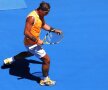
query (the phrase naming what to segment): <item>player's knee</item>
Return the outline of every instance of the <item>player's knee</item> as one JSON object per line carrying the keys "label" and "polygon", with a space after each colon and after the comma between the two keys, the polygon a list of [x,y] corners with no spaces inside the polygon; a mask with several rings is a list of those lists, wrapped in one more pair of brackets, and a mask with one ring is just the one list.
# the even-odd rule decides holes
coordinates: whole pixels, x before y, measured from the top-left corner
{"label": "player's knee", "polygon": [[50,64],[50,58],[48,57],[47,56],[44,62],[46,64]]}
{"label": "player's knee", "polygon": [[43,63],[46,64],[50,64],[50,59],[48,55],[45,55],[42,59]]}

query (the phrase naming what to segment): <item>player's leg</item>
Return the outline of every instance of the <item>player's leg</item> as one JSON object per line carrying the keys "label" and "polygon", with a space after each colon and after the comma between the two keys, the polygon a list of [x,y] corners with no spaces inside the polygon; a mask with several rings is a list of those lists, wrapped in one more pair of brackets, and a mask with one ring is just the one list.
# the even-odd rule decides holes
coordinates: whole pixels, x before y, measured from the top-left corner
{"label": "player's leg", "polygon": [[12,57],[11,57],[4,59],[4,64],[7,65],[11,64],[15,61],[19,59],[21,59],[32,56],[34,55],[28,51],[23,51],[25,52],[22,52]]}
{"label": "player's leg", "polygon": [[51,80],[49,77],[49,73],[50,63],[50,59],[48,55],[46,53],[46,55],[41,58],[39,58],[43,61],[42,68],[43,78],[40,82],[40,85],[55,85],[55,81]]}
{"label": "player's leg", "polygon": [[31,49],[29,47],[31,46],[26,46],[27,50],[34,54],[37,58],[41,59],[43,63],[42,64],[42,72],[43,76],[40,82],[40,85],[54,85],[55,83],[55,81],[51,80],[48,75],[49,75],[50,62],[50,58],[49,57],[46,53],[44,49],[40,46],[39,45]]}
{"label": "player's leg", "polygon": [[48,55],[46,53],[46,55],[39,59],[43,60],[41,61],[43,62],[42,67],[42,72],[44,77],[47,77],[49,72],[50,64],[50,59]]}

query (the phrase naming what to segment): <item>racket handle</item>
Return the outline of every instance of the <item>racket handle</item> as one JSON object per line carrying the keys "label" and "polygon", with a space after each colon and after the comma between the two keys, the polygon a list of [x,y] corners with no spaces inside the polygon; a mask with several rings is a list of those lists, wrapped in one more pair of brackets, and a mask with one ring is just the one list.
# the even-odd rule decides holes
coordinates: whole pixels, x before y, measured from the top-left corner
{"label": "racket handle", "polygon": [[31,49],[37,46],[37,44],[35,44],[31,46],[28,48]]}

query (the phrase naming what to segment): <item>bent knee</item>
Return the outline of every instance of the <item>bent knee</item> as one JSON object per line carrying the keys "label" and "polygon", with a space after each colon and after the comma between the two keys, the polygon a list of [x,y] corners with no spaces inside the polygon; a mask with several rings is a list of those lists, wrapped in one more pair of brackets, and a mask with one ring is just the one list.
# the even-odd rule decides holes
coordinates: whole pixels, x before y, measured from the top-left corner
{"label": "bent knee", "polygon": [[45,56],[40,59],[46,64],[50,64],[50,59],[48,55],[46,54]]}

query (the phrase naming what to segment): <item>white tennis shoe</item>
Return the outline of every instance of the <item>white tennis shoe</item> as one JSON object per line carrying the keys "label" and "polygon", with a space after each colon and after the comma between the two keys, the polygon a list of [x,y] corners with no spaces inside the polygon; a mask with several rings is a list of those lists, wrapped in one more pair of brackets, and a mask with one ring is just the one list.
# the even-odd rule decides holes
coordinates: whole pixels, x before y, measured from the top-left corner
{"label": "white tennis shoe", "polygon": [[44,80],[41,80],[40,83],[40,85],[45,86],[52,86],[56,84],[56,81],[51,80],[49,77]]}
{"label": "white tennis shoe", "polygon": [[4,60],[4,64],[8,65],[13,63],[13,61],[12,56],[11,58],[7,58]]}

